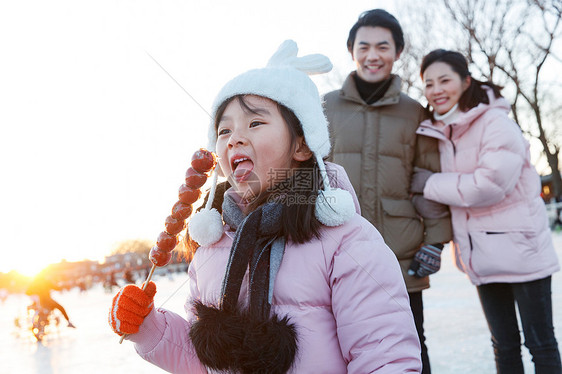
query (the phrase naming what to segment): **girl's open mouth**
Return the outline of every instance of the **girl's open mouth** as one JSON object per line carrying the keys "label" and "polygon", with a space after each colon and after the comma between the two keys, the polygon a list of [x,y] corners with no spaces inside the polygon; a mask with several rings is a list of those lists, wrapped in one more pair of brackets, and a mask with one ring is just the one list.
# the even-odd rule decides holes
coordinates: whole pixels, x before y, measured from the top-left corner
{"label": "girl's open mouth", "polygon": [[236,182],[240,182],[244,181],[248,178],[252,171],[254,167],[253,162],[249,158],[245,157],[235,158],[232,163],[233,177]]}

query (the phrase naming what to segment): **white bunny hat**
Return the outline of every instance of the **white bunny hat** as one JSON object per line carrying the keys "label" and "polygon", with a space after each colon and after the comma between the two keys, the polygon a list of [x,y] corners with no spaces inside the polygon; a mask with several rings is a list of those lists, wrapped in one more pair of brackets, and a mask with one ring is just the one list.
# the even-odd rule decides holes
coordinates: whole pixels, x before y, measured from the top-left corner
{"label": "white bunny hat", "polygon": [[[319,192],[316,204],[315,215],[320,222],[327,226],[338,226],[346,222],[355,214],[354,202],[348,191],[331,188],[323,160],[330,153],[330,144],[328,126],[317,87],[307,75],[325,73],[333,69],[329,58],[318,53],[297,58],[298,46],[293,40],[285,40],[270,59],[265,68],[251,70],[234,78],[224,86],[215,99],[212,108],[212,117],[208,133],[208,149],[215,152],[217,136],[215,126],[215,118],[218,107],[225,101],[234,96],[251,94],[268,98],[277,102],[292,110],[300,122],[303,129],[305,141],[309,148],[314,154],[323,179],[323,190]],[[193,216],[189,223],[189,234],[197,243],[204,246],[212,244],[221,238],[223,231],[222,219],[219,213],[211,207],[214,196],[217,177],[215,172],[213,183],[205,208]]]}

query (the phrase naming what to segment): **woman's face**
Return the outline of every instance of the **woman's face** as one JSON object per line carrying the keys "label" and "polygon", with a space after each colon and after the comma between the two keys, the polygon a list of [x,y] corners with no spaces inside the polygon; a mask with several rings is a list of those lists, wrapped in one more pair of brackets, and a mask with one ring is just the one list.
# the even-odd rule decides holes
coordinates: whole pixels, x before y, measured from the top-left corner
{"label": "woman's face", "polygon": [[293,142],[289,128],[282,116],[276,103],[269,99],[257,96],[249,95],[242,98],[251,111],[244,107],[238,98],[231,101],[227,106],[218,124],[216,148],[221,169],[243,201],[248,202],[290,175],[292,167],[296,166],[295,161],[302,161],[303,146],[308,150],[301,136]]}
{"label": "woman's face", "polygon": [[464,92],[468,87],[470,83],[470,76],[463,79],[447,63],[441,62],[436,62],[427,67],[423,75],[424,87],[424,92],[429,104],[437,114],[442,115],[446,113],[457,103]]}

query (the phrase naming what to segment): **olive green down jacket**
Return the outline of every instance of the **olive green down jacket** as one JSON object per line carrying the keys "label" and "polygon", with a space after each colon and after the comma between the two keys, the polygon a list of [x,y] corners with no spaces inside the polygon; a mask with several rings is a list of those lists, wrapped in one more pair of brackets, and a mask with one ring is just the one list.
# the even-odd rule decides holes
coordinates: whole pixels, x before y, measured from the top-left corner
{"label": "olive green down jacket", "polygon": [[418,126],[424,118],[424,112],[422,106],[401,91],[401,79],[393,74],[390,87],[381,99],[370,105],[366,104],[357,91],[352,72],[345,81],[341,89],[333,91],[325,95],[325,112],[330,125],[330,134],[332,145],[330,160],[344,167],[358,196],[363,216],[379,230],[387,244],[395,253],[399,261],[407,287],[408,292],[417,292],[429,287],[429,277],[416,278],[407,274],[407,270],[415,254],[422,243],[432,244],[448,242],[452,237],[450,217],[439,219],[425,219],[417,213],[410,199],[410,183],[414,166],[440,172],[440,162],[437,141],[428,137],[415,135]]}

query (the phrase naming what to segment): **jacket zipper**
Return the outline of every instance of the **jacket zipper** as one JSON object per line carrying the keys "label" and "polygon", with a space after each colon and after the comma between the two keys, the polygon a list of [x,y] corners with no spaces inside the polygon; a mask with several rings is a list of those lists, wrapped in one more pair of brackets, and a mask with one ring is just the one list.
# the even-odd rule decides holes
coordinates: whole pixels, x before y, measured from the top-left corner
{"label": "jacket zipper", "polygon": [[[375,193],[375,198],[378,198],[380,204],[375,204],[375,217],[381,221],[379,222],[384,222],[385,217],[382,217],[382,212],[380,198],[378,190],[379,169],[377,165],[375,176],[375,183],[374,187]],[[380,134],[381,130],[380,129],[380,115],[377,119],[377,125],[375,131],[376,131],[375,148],[376,163],[378,164],[380,156],[378,150],[379,150]],[[365,111],[365,126],[368,126],[369,121],[368,120],[370,116],[375,116],[375,110]],[[380,225],[382,231],[383,226],[384,225]],[[381,235],[385,234],[381,231]]]}
{"label": "jacket zipper", "polygon": [[452,139],[453,129],[451,125],[450,128],[449,140],[451,143],[453,147],[453,152],[456,157],[456,148],[455,144]]}

